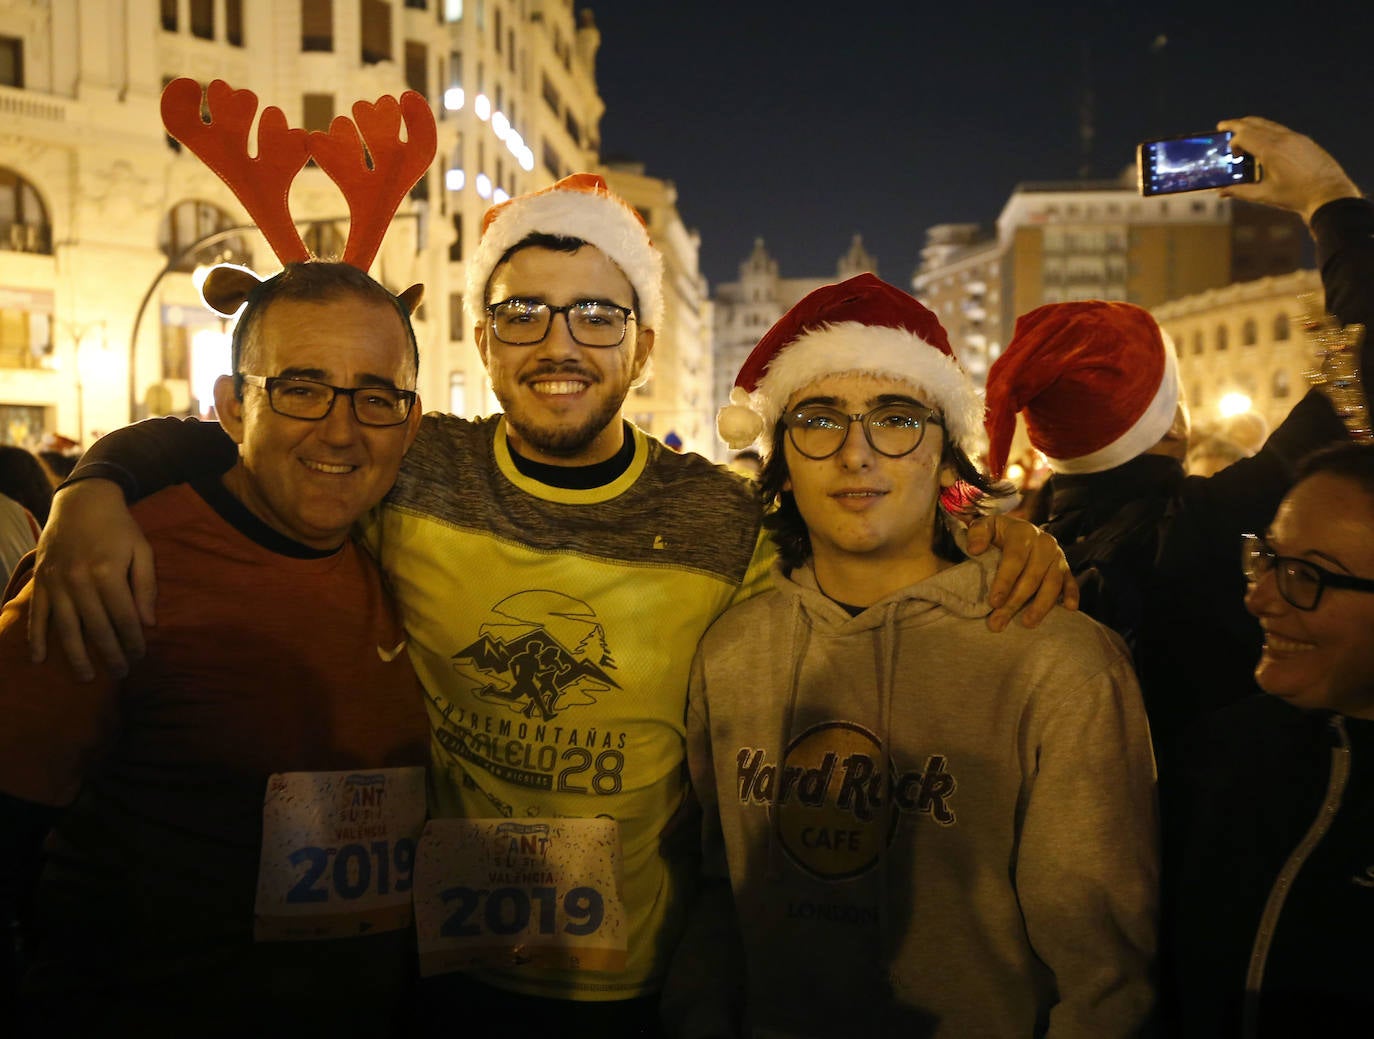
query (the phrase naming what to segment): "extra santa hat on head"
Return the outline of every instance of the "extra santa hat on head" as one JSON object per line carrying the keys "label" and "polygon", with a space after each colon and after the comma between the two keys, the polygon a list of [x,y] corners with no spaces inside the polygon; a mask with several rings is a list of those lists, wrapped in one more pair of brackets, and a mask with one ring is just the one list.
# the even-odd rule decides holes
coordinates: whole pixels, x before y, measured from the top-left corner
{"label": "extra santa hat on head", "polygon": [[[760,340],[739,371],[729,402],[718,414],[718,432],[733,450],[747,448],[773,429],[790,397],[811,383],[828,375],[857,373],[896,378],[911,384],[925,404],[941,412],[947,437],[972,458],[984,448],[983,405],[975,387],[954,358],[946,333],[935,315],[907,293],[867,273],[840,283],[821,287],[800,300]],[[764,454],[770,446],[765,439],[757,444]]]}
{"label": "extra santa hat on head", "polygon": [[496,265],[507,251],[534,233],[581,239],[601,251],[624,272],[638,298],[638,316],[640,328],[657,328],[662,314],[663,257],[653,244],[642,216],[630,205],[610,190],[601,176],[583,173],[569,176],[547,188],[518,196],[487,209],[477,250],[467,263],[465,302],[470,318],[483,314],[486,289]]}
{"label": "extra santa hat on head", "polygon": [[1121,465],[1158,443],[1172,425],[1179,399],[1178,376],[1173,347],[1149,313],[1136,305],[1118,302],[1086,301],[1044,305],[1018,318],[1011,341],[989,371],[986,383],[990,445],[989,465],[994,476],[1000,476],[1006,464],[1018,413],[1024,414],[1029,440],[1046,458],[1053,472],[1072,474],[1100,472]]}

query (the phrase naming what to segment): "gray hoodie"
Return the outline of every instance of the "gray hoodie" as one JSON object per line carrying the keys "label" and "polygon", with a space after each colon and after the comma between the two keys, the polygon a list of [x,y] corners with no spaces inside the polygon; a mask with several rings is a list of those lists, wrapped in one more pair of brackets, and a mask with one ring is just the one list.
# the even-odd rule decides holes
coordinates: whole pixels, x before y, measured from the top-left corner
{"label": "gray hoodie", "polygon": [[1146,718],[1128,657],[1116,636],[1083,615],[1056,608],[1038,628],[991,633],[984,624],[997,553],[989,551],[891,595],[854,617],[820,593],[809,567],[778,578],[774,589],[725,613],[704,636],[694,665],[688,714],[688,752],[694,786],[703,806],[706,888],[676,961],[664,1003],[669,1030],[681,1035],[832,1036],[881,1035],[1111,1037],[1137,1034],[1151,1007],[1157,892],[1155,777]]}

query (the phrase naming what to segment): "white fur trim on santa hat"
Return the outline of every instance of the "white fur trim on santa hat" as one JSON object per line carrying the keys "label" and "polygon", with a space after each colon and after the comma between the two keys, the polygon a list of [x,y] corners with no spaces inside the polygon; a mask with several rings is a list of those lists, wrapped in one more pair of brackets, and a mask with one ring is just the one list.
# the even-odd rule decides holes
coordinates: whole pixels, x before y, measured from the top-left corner
{"label": "white fur trim on santa hat", "polygon": [[[826,376],[856,373],[900,379],[913,385],[923,403],[941,412],[946,435],[972,459],[986,452],[983,398],[953,358],[904,329],[850,321],[820,326],[806,332],[780,350],[749,399],[762,420],[762,431],[771,432],[789,400],[800,390]],[[770,445],[763,443],[760,450],[766,452]]]}
{"label": "white fur trim on santa hat", "polygon": [[530,235],[537,233],[579,238],[599,249],[623,271],[637,295],[639,328],[657,328],[662,314],[663,257],[652,243],[647,231],[627,204],[611,196],[572,189],[562,189],[516,197],[504,205],[482,235],[474,255],[467,261],[465,303],[469,319],[475,323],[482,320],[487,286],[496,265],[507,250]]}
{"label": "white fur trim on santa hat", "polygon": [[1133,459],[1158,443],[1170,429],[1176,415],[1179,398],[1179,385],[1175,346],[1166,332],[1160,329],[1164,347],[1165,363],[1160,384],[1153,399],[1143,413],[1130,428],[1113,442],[1088,454],[1070,459],[1057,459],[1046,456],[1046,463],[1053,472],[1067,474],[1084,474],[1100,472],[1117,467]]}

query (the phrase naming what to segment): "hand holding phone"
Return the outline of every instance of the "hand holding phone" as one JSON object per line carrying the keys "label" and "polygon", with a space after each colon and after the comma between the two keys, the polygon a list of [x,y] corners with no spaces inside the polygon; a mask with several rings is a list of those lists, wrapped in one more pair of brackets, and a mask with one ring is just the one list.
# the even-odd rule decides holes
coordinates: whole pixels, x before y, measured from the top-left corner
{"label": "hand holding phone", "polygon": [[1140,194],[1147,196],[1217,188],[1258,181],[1261,177],[1261,169],[1254,157],[1243,153],[1231,153],[1231,132],[1212,131],[1141,142],[1137,147],[1138,186]]}

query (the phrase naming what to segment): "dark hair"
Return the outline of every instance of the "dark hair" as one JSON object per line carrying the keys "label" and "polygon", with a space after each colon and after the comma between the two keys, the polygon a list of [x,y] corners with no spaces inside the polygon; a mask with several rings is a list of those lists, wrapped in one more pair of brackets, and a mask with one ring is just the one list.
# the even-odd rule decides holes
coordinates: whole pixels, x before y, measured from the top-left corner
{"label": "dark hair", "polygon": [[[808,560],[813,552],[807,527],[792,493],[782,489],[789,476],[784,456],[785,426],[780,419],[773,430],[770,453],[759,475],[760,494],[768,510],[763,523],[777,546],[784,569],[790,572]],[[1011,487],[1004,483],[996,483],[978,469],[963,451],[945,436],[940,465],[952,465],[958,478],[972,485],[991,498],[1007,497]],[[965,558],[947,524],[937,517],[932,548],[941,559],[955,562]]]}
{"label": "dark hair", "polygon": [[79,459],[79,455],[53,450],[45,450],[37,453],[40,459],[59,480],[64,479],[69,476]]}
{"label": "dark hair", "polygon": [[1374,444],[1347,442],[1326,447],[1304,457],[1298,465],[1295,483],[1323,473],[1346,478],[1357,484],[1368,495],[1374,498]]}
{"label": "dark hair", "polygon": [[[574,253],[583,247],[592,244],[579,237],[541,232],[532,232],[505,250],[493,266],[483,290],[483,304],[487,304],[487,293],[490,288],[490,282],[496,271],[516,253],[527,248],[542,248],[557,252]],[[639,299],[632,281],[626,273],[626,279],[630,284],[632,296],[631,301],[632,309],[639,314]]]}
{"label": "dark hair", "polygon": [[40,525],[45,525],[50,511],[53,489],[47,470],[34,454],[18,446],[0,445],[0,493],[16,501],[34,515]]}
{"label": "dark hair", "polygon": [[418,345],[407,306],[365,272],[351,265],[332,261],[312,260],[287,264],[280,273],[262,282],[251,290],[232,337],[232,361],[237,393],[242,394],[241,375],[244,356],[251,342],[251,336],[271,304],[279,300],[319,303],[352,296],[390,305],[400,317],[411,347],[412,360],[418,376]]}

